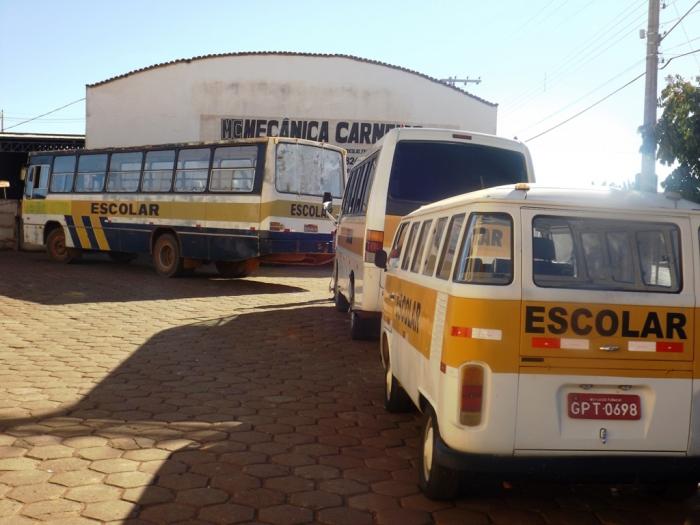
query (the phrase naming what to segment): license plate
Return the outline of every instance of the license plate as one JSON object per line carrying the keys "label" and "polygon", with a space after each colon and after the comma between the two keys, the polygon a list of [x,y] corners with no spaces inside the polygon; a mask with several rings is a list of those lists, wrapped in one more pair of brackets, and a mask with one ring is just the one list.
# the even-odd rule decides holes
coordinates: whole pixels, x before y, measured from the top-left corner
{"label": "license plate", "polygon": [[641,419],[641,404],[640,397],[636,395],[620,394],[622,395],[606,394],[584,393],[569,393],[567,398],[568,412],[569,417],[575,419],[625,420],[637,420]]}

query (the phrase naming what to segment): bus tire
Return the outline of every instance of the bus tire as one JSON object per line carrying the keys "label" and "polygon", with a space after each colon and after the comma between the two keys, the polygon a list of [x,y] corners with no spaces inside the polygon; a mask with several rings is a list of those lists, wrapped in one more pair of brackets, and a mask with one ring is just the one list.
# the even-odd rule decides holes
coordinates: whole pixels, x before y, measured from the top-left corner
{"label": "bus tire", "polygon": [[459,483],[459,477],[457,472],[438,464],[436,460],[436,445],[440,437],[436,416],[431,406],[426,404],[423,415],[423,421],[421,435],[421,448],[419,458],[419,486],[427,497],[434,500],[444,500],[453,499],[457,494]]}
{"label": "bus tire", "polygon": [[179,245],[175,236],[169,233],[164,233],[156,239],[153,250],[153,263],[156,271],[159,275],[170,278],[180,276],[183,271],[184,261],[180,254],[180,250]]}
{"label": "bus tire", "polygon": [[115,251],[109,251],[108,254],[109,258],[115,262],[119,263],[123,263],[125,264],[131,262],[137,258],[137,254]]}
{"label": "bus tire", "polygon": [[230,278],[243,278],[249,276],[258,268],[259,264],[255,258],[242,261],[216,261],[215,265],[219,274],[223,277]]}
{"label": "bus tire", "polygon": [[46,243],[47,254],[51,260],[66,264],[77,261],[81,255],[81,251],[77,249],[68,247],[66,246],[65,237],[65,233],[62,227],[56,227],[48,233]]}
{"label": "bus tire", "polygon": [[413,402],[404,389],[400,384],[393,374],[390,360],[385,369],[384,407],[387,412],[394,413],[403,413],[412,411],[413,407]]}

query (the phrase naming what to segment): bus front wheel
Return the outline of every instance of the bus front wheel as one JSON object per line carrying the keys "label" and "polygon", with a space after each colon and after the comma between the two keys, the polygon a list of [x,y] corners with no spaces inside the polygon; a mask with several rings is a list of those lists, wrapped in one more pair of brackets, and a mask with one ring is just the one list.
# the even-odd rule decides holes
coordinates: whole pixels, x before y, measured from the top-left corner
{"label": "bus front wheel", "polygon": [[436,415],[431,406],[427,405],[424,411],[421,438],[421,444],[419,472],[419,486],[428,498],[436,500],[444,500],[451,499],[456,496],[459,484],[459,478],[457,472],[440,465],[436,462],[436,445],[440,439]]}
{"label": "bus front wheel", "polygon": [[66,246],[65,234],[63,228],[57,227],[48,234],[46,244],[48,254],[51,260],[62,263],[70,263],[79,259],[81,254],[80,250],[74,248],[70,248]]}
{"label": "bus front wheel", "polygon": [[178,242],[174,235],[170,234],[161,234],[157,239],[154,245],[153,252],[153,261],[156,272],[160,275],[166,277],[175,277],[183,273],[184,262],[181,256]]}

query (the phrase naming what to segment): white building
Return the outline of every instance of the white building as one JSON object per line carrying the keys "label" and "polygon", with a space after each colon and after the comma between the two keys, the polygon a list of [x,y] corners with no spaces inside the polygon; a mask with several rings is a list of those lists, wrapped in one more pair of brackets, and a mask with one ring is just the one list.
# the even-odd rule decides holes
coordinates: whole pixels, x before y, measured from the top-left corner
{"label": "white building", "polygon": [[216,140],[231,138],[271,135],[295,136],[337,144],[348,149],[350,164],[389,129],[398,126],[444,127],[490,133],[496,133],[497,105],[415,71],[353,56],[274,52],[253,52],[202,56],[154,65],[87,86],[87,105],[86,144],[89,148]]}

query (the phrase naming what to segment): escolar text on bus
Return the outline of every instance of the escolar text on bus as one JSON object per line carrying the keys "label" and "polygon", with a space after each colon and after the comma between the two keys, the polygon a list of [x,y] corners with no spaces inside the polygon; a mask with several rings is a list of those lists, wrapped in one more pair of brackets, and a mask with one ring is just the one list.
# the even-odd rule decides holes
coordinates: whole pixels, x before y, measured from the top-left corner
{"label": "escolar text on bus", "polygon": [[105,202],[93,202],[89,205],[91,214],[110,215],[153,216],[159,216],[159,204],[129,203]]}
{"label": "escolar text on bus", "polygon": [[660,339],[687,339],[685,328],[687,320],[685,314],[678,312],[668,312],[660,314],[653,311],[647,312],[643,322],[636,324],[632,322],[630,311],[624,310],[619,314],[611,309],[603,309],[594,313],[586,308],[578,308],[571,311],[564,307],[558,306],[547,308],[540,306],[527,306],[525,312],[525,329],[526,333],[542,334],[546,331],[550,333],[560,335],[570,330],[577,335],[584,336],[594,332],[598,335],[608,337],[612,336],[642,338],[653,337]]}

